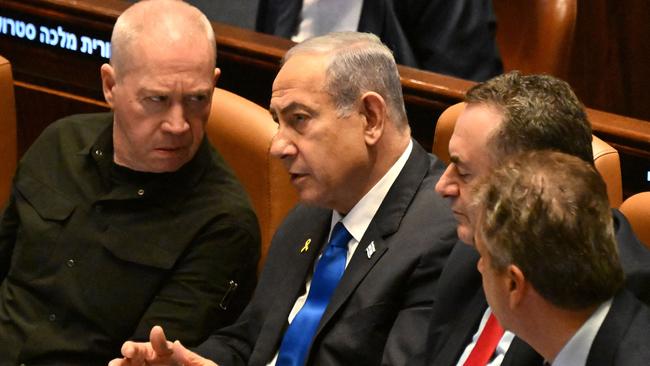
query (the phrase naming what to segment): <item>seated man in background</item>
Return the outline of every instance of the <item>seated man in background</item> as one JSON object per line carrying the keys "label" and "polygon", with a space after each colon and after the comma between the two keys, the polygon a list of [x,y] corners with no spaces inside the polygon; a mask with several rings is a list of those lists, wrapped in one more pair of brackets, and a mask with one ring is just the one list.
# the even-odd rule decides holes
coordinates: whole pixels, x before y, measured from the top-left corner
{"label": "seated man in background", "polygon": [[[289,214],[274,236],[267,259],[252,301],[234,325],[221,329],[195,351],[222,365],[407,365],[411,355],[423,348],[432,300],[438,277],[449,252],[456,242],[455,223],[446,202],[432,190],[445,167],[438,159],[424,151],[410,136],[397,68],[391,51],[373,34],[344,32],[313,38],[293,47],[285,56],[283,65],[274,82],[270,109],[280,128],[272,143],[271,152],[283,161],[302,202]],[[167,343],[160,328],[152,329],[152,344],[126,343],[121,350],[128,359],[116,360],[110,365],[141,365],[147,362],[164,364],[209,365],[215,364],[189,352],[179,344]]]}
{"label": "seated man in background", "polygon": [[[511,72],[477,85],[466,93],[467,106],[458,118],[449,145],[451,162],[435,189],[441,196],[449,198],[458,223],[457,232],[461,240],[468,244],[474,244],[474,232],[467,203],[473,201],[472,182],[487,174],[509,155],[531,150],[550,149],[576,156],[589,164],[593,164],[591,127],[584,109],[567,83],[550,76],[540,75],[524,76],[516,72]],[[476,267],[479,256],[474,247],[464,244],[455,246],[441,275],[432,310],[426,350],[411,365],[462,365],[483,355],[484,359],[476,364],[495,366],[502,365],[540,365],[543,359],[524,342],[498,327],[486,326],[495,323],[482,290],[481,279]],[[618,210],[611,210],[621,263],[626,276],[626,287],[644,302],[650,303],[650,251],[635,237],[628,222]],[[494,342],[485,342],[480,339],[494,339]],[[556,282],[565,280],[557,277]]]}
{"label": "seated man in background", "polygon": [[397,63],[470,80],[482,81],[502,73],[502,66],[495,38],[496,22],[491,0],[279,0],[260,0],[256,24],[256,31],[281,36],[299,42],[307,38],[335,31],[358,31],[376,34],[394,53]]}
{"label": "seated man in background", "polygon": [[213,90],[220,70],[215,68],[215,38],[209,21],[196,9],[180,1],[162,0],[137,3],[125,11],[117,20],[112,37],[112,60],[100,68],[104,94],[114,113],[69,116],[49,126],[25,154],[18,167],[10,200],[0,222],[0,364],[103,365],[118,352],[124,339],[146,339],[153,324],[164,324],[170,334],[192,345],[204,340],[213,328],[231,323],[238,316],[252,294],[259,249],[259,227],[242,187],[204,136],[204,126],[209,114]]}
{"label": "seated man in background", "polygon": [[487,300],[500,324],[525,341],[552,366],[606,365],[645,366],[650,360],[650,310],[634,296],[622,288],[624,276],[619,259],[605,184],[592,165],[574,156],[551,151],[534,151],[512,157],[480,183],[475,197],[477,207],[473,209],[474,243],[480,255],[478,266]]}

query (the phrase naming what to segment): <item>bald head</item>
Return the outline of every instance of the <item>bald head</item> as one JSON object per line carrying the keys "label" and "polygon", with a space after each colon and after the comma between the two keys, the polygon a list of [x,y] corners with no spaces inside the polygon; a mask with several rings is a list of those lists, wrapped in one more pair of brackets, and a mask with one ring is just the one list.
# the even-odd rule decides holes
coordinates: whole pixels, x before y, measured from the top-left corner
{"label": "bald head", "polygon": [[216,64],[216,46],[215,37],[210,22],[200,10],[180,0],[143,0],[131,6],[118,17],[114,27],[111,39],[112,49],[111,64],[115,70],[116,76],[119,77],[128,72],[134,59],[147,56],[148,51],[172,52],[178,49],[177,45],[197,44],[199,50],[207,49],[211,64]]}

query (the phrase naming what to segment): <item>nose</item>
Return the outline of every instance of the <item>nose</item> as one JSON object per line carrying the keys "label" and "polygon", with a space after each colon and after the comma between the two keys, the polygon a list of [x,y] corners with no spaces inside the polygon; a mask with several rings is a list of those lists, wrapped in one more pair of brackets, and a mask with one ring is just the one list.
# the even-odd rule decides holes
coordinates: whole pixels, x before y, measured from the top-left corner
{"label": "nose", "polygon": [[271,143],[270,152],[274,157],[281,159],[285,159],[289,157],[297,155],[297,149],[293,142],[284,134],[282,129],[280,128],[276,134],[272,139]]}
{"label": "nose", "polygon": [[162,128],[165,132],[176,135],[181,135],[189,130],[190,126],[185,116],[185,112],[182,104],[178,103],[173,103],[170,107],[168,111],[167,115],[162,125]]}
{"label": "nose", "polygon": [[459,187],[456,181],[453,176],[453,166],[450,164],[445,171],[438,181],[435,186],[435,191],[441,196],[447,198],[453,198],[459,196]]}

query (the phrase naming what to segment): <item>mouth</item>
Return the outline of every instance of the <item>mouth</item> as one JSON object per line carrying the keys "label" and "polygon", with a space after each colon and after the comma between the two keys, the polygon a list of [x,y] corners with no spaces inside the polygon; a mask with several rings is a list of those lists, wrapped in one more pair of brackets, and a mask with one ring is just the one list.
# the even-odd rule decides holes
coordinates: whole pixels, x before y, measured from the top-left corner
{"label": "mouth", "polygon": [[184,149],[185,147],[184,145],[180,145],[176,146],[174,145],[169,146],[157,147],[156,150],[163,151],[178,151]]}
{"label": "mouth", "polygon": [[290,179],[293,184],[296,184],[303,180],[307,177],[307,174],[291,173],[290,174]]}
{"label": "mouth", "polygon": [[467,215],[462,212],[456,210],[452,210],[452,213],[456,218],[459,221],[463,220],[463,221],[468,219]]}
{"label": "mouth", "polygon": [[154,151],[159,154],[165,156],[173,156],[177,155],[181,153],[185,150],[185,148],[181,146],[177,146],[179,147],[163,147],[155,148]]}

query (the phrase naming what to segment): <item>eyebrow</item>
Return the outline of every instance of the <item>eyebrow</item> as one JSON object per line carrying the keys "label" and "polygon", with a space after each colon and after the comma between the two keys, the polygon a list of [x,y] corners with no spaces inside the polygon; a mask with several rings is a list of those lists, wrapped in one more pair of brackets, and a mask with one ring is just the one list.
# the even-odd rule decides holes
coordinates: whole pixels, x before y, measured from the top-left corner
{"label": "eyebrow", "polygon": [[[279,114],[281,114],[285,115],[300,109],[304,110],[309,113],[314,115],[317,114],[315,110],[302,103],[296,102],[291,102],[291,103],[284,107],[279,110]],[[276,111],[273,107],[269,107],[269,111],[273,117],[276,115]]]}
{"label": "eyebrow", "polygon": [[450,162],[454,164],[458,167],[462,169],[469,169],[469,168],[466,162],[462,161],[458,155],[450,155]]}
{"label": "eyebrow", "polygon": [[[138,91],[138,95],[167,95],[171,94],[169,90],[165,90],[164,88],[157,88],[143,87]],[[209,94],[212,88],[199,88],[195,90],[187,90],[183,91],[182,95],[192,95],[205,94]]]}
{"label": "eyebrow", "polygon": [[165,94],[165,93],[162,89],[150,88],[146,88],[146,87],[138,90],[138,95],[146,95],[157,94],[155,95]]}

